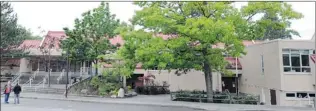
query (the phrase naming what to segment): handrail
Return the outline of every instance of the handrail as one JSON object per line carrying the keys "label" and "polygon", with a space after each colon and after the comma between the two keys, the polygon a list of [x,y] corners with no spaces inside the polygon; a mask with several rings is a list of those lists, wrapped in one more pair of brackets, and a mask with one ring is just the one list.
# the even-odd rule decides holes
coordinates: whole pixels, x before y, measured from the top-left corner
{"label": "handrail", "polygon": [[80,70],[80,75],[83,75],[83,73],[88,73],[90,67],[81,67]]}
{"label": "handrail", "polygon": [[22,75],[22,73],[19,73],[19,74],[15,76],[12,80],[13,80],[12,83],[14,85],[18,83],[19,83],[20,78]]}
{"label": "handrail", "polygon": [[63,78],[65,70],[64,68],[61,73],[57,79],[57,84],[59,84],[59,81]]}
{"label": "handrail", "polygon": [[35,79],[35,78],[38,74],[39,72],[39,68],[33,73],[32,78]]}
{"label": "handrail", "polygon": [[71,86],[68,86],[66,91],[64,93],[65,95],[67,90],[68,91],[68,93],[71,88],[76,86],[85,81],[93,79],[92,78],[92,76],[91,76],[89,77],[88,77],[84,79],[83,80],[70,85]]}

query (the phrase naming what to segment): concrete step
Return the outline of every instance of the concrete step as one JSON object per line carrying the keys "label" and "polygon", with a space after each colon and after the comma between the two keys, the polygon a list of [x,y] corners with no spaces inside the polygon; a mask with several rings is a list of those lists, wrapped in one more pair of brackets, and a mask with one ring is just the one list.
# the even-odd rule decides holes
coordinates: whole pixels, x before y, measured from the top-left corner
{"label": "concrete step", "polygon": [[34,92],[39,93],[54,94],[64,94],[65,90],[65,87],[64,89],[58,88],[50,88],[44,87],[46,88],[39,87],[35,88],[37,87],[23,87],[22,90],[24,92]]}

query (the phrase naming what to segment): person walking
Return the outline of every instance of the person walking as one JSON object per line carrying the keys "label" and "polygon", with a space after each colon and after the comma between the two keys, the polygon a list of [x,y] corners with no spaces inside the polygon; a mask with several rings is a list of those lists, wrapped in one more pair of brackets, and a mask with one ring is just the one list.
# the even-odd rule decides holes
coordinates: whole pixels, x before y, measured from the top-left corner
{"label": "person walking", "polygon": [[20,92],[22,91],[21,86],[17,83],[15,87],[13,88],[14,96],[14,104],[19,104]]}
{"label": "person walking", "polygon": [[5,88],[4,91],[5,99],[4,97],[4,101],[7,105],[9,102],[8,102],[11,91],[12,90],[11,81],[7,81],[9,82],[3,87]]}

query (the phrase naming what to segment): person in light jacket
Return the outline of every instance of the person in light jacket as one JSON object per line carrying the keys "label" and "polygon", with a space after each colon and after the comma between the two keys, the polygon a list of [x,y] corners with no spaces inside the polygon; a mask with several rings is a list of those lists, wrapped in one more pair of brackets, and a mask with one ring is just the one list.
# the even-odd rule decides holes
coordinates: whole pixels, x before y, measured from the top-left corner
{"label": "person in light jacket", "polygon": [[11,81],[7,81],[9,82],[3,87],[5,88],[4,91],[5,99],[4,97],[4,102],[8,104],[9,102],[8,103],[9,99],[9,98],[12,88]]}
{"label": "person in light jacket", "polygon": [[20,85],[19,84],[15,84],[17,85],[13,88],[14,96],[14,102],[15,104],[19,104],[20,92],[22,91]]}

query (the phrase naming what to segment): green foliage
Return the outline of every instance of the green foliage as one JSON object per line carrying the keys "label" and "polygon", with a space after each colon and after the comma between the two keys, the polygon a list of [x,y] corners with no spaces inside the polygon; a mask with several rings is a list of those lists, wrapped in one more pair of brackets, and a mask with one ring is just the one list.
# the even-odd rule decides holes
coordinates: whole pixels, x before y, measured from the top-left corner
{"label": "green foliage", "polygon": [[62,47],[65,51],[69,49],[71,58],[75,59],[86,60],[96,60],[98,55],[106,54],[106,53],[110,51],[111,52],[115,51],[116,47],[111,44],[110,45],[109,38],[115,37],[114,36],[116,35],[115,31],[116,29],[119,25],[119,20],[114,17],[116,16],[111,14],[109,8],[109,4],[107,3],[102,2],[98,7],[83,13],[81,19],[75,19],[75,22],[74,29],[71,30],[67,28],[64,28],[65,32],[68,37],[63,43],[62,41]]}
{"label": "green foliage", "polygon": [[97,76],[93,77],[90,83],[92,86],[98,88],[99,94],[101,95],[105,95],[110,94],[111,91],[119,89],[121,85],[119,80],[120,76],[119,76],[112,74],[109,72],[110,73],[106,73],[101,76]]}
{"label": "green foliage", "polygon": [[249,19],[248,20],[258,24],[262,26],[261,27],[265,29],[265,32],[260,34],[264,34],[263,36],[256,38],[260,40],[271,39],[277,39],[279,38],[284,39],[289,38],[291,39],[293,35],[300,36],[298,32],[292,29],[289,29],[291,25],[291,21],[289,20],[295,20],[300,19],[304,16],[302,14],[294,11],[290,5],[284,2],[249,2],[248,6],[242,8],[242,13],[243,11],[244,15],[249,15],[247,16],[251,17],[259,13],[263,14],[263,16],[260,20],[254,21],[252,21],[250,17]]}
{"label": "green foliage", "polygon": [[32,35],[32,33],[24,27],[18,24],[17,23],[17,19],[18,19],[16,14],[11,6],[12,5],[8,2],[1,1],[1,25],[1,32],[0,30],[1,41],[0,48],[1,52],[1,56],[22,56],[28,53],[24,52],[24,49],[17,49],[18,46],[26,39],[33,38]]}
{"label": "green foliage", "polygon": [[[290,5],[284,2],[251,2],[240,10],[234,7],[232,2],[136,2],[135,4],[141,7],[143,9],[135,12],[136,14],[132,20],[133,25],[139,25],[144,28],[140,30],[134,30],[125,24],[125,28],[120,28],[123,37],[125,41],[124,45],[118,52],[127,62],[126,66],[134,69],[137,63],[142,63],[144,68],[148,69],[152,67],[158,66],[158,69],[177,69],[176,73],[185,73],[191,69],[201,70],[205,73],[206,77],[212,76],[212,71],[227,72],[226,68],[227,62],[225,62],[223,54],[225,53],[234,57],[238,57],[245,54],[244,49],[243,40],[252,40],[264,37],[267,27],[279,28],[277,29],[288,28],[286,24],[291,20],[298,19],[302,17],[300,13],[293,11]],[[269,14],[270,17],[277,17],[281,20],[277,22],[261,17],[254,21],[253,17],[260,14]],[[175,36],[167,40],[164,40],[156,35],[158,32]],[[212,90],[211,79],[207,79],[206,83],[208,94],[211,94]],[[213,48],[213,46],[220,43],[226,44],[224,48]],[[148,30],[152,32],[150,33],[143,31]]]}

